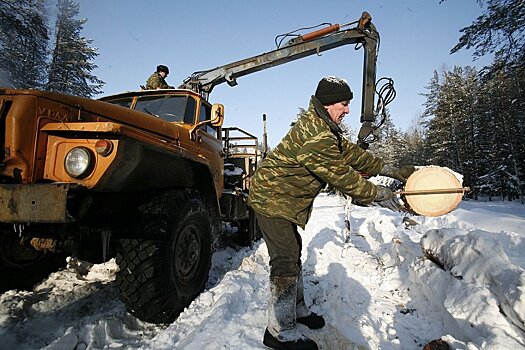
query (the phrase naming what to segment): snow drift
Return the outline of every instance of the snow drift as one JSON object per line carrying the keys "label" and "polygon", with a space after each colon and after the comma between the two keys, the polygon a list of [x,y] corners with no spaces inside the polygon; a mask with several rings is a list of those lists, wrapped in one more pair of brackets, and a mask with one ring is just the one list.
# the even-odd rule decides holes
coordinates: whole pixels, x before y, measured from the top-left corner
{"label": "snow drift", "polygon": [[[319,343],[321,349],[360,349],[405,350],[420,349],[432,339],[444,339],[454,349],[480,350],[525,349],[525,332],[519,327],[523,321],[523,270],[525,266],[525,211],[523,205],[505,202],[464,202],[454,211],[442,217],[430,218],[408,216],[381,208],[352,207],[350,211],[352,232],[347,242],[345,232],[345,201],[336,196],[321,195],[317,198],[310,222],[301,233],[303,240],[303,268],[306,302],[313,311],[324,316],[328,324],[323,330],[301,329]],[[47,349],[76,350],[109,348],[114,349],[264,349],[262,337],[266,323],[269,272],[266,246],[261,240],[251,248],[237,249],[227,248],[215,253],[210,277],[206,289],[171,325],[155,325],[142,322],[126,312],[124,305],[119,302],[113,280],[117,267],[113,260],[104,264],[92,265],[70,260],[67,268],[52,274],[30,291],[9,291],[0,296],[0,349]],[[424,250],[431,250],[445,269],[425,257]],[[414,227],[406,217],[419,223]]]}

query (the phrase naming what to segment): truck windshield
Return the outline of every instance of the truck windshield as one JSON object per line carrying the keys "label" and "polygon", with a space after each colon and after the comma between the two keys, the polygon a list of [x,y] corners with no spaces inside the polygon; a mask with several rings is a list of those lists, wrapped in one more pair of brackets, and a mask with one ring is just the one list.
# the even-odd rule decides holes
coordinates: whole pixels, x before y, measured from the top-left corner
{"label": "truck windshield", "polygon": [[121,106],[128,108],[130,108],[133,98],[122,98],[121,99],[117,99],[109,100],[101,99],[104,101],[113,104]]}
{"label": "truck windshield", "polygon": [[139,98],[137,101],[134,109],[140,111],[147,113],[155,117],[171,122],[182,122],[191,124],[194,122],[195,108],[195,100],[188,96],[145,96]]}
{"label": "truck windshield", "polygon": [[[181,122],[189,124],[193,124],[195,120],[196,100],[190,96],[178,95],[173,95],[167,96],[157,95],[155,96],[146,96],[138,97],[134,109],[148,114],[154,117],[163,119],[169,122]],[[116,98],[112,97],[100,99],[103,101],[128,108],[132,106],[133,97]]]}

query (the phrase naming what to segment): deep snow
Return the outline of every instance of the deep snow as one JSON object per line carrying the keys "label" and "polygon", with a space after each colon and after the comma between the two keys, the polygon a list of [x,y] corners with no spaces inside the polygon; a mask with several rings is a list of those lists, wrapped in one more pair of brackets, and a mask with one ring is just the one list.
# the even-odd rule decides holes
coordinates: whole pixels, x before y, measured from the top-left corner
{"label": "deep snow", "polygon": [[[300,231],[303,238],[303,271],[305,278],[305,297],[312,310],[324,316],[328,324],[324,329],[315,331],[299,327],[325,349],[419,349],[430,340],[442,337],[455,349],[525,349],[525,206],[518,203],[465,201],[454,211],[441,217],[429,218],[396,213],[377,207],[368,208],[353,206],[350,211],[352,232],[349,242],[345,244],[345,200],[336,196],[321,195],[316,200],[312,218],[304,231]],[[207,288],[171,325],[156,325],[145,323],[128,314],[118,297],[113,281],[117,267],[113,260],[104,264],[92,265],[70,259],[67,268],[51,275],[31,291],[9,291],[0,296],[0,349],[132,349],[264,349],[261,340],[265,326],[268,291],[268,253],[262,240],[250,248],[238,250],[227,248],[216,253]],[[434,254],[444,268],[424,257],[421,241],[428,253]],[[404,217],[418,221],[418,225],[410,226],[405,223]]]}

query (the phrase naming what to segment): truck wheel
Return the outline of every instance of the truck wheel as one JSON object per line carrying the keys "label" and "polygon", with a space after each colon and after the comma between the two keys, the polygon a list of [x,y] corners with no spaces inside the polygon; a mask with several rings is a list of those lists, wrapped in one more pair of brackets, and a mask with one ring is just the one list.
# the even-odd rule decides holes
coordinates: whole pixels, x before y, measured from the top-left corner
{"label": "truck wheel", "polygon": [[116,258],[119,269],[116,278],[121,300],[125,303],[128,311],[140,319],[151,323],[163,323],[172,322],[180,313],[204,289],[211,264],[212,232],[212,220],[203,198],[196,191],[180,191],[163,197],[153,202],[151,208],[145,214],[145,223],[142,229],[143,239],[123,239]]}
{"label": "truck wheel", "polygon": [[39,252],[31,248],[19,245],[19,239],[15,237],[11,238],[5,237],[0,240],[0,293],[13,289],[19,289],[30,290],[36,283],[41,281],[51,273],[66,265],[66,255],[62,253],[47,253]]}

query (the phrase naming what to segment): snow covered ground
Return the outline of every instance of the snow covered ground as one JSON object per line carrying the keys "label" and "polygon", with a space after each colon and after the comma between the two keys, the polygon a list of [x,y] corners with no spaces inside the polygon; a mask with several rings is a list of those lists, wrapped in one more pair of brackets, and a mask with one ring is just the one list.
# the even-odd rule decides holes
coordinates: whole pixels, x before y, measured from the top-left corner
{"label": "snow covered ground", "polygon": [[[406,215],[381,208],[353,207],[351,211],[352,236],[345,244],[345,202],[337,196],[320,195],[316,200],[313,215],[305,231],[301,231],[303,239],[303,266],[306,299],[312,310],[324,316],[328,324],[321,330],[300,329],[320,344],[321,349],[420,349],[432,339],[443,338],[455,349],[525,349],[525,206],[518,203],[463,201],[455,211],[438,218],[410,216],[419,225],[407,226],[403,220]],[[114,262],[91,266],[71,259],[67,268],[53,274],[30,291],[9,291],[0,296],[0,349],[58,349],[62,350],[105,349],[264,349],[261,340],[265,326],[268,289],[268,255],[264,242],[259,242],[251,249],[236,250],[229,248],[216,253],[207,289],[171,325],[156,325],[145,323],[128,314],[118,299],[114,278],[117,267]],[[434,257],[435,263],[424,257],[422,245],[429,256]]]}

